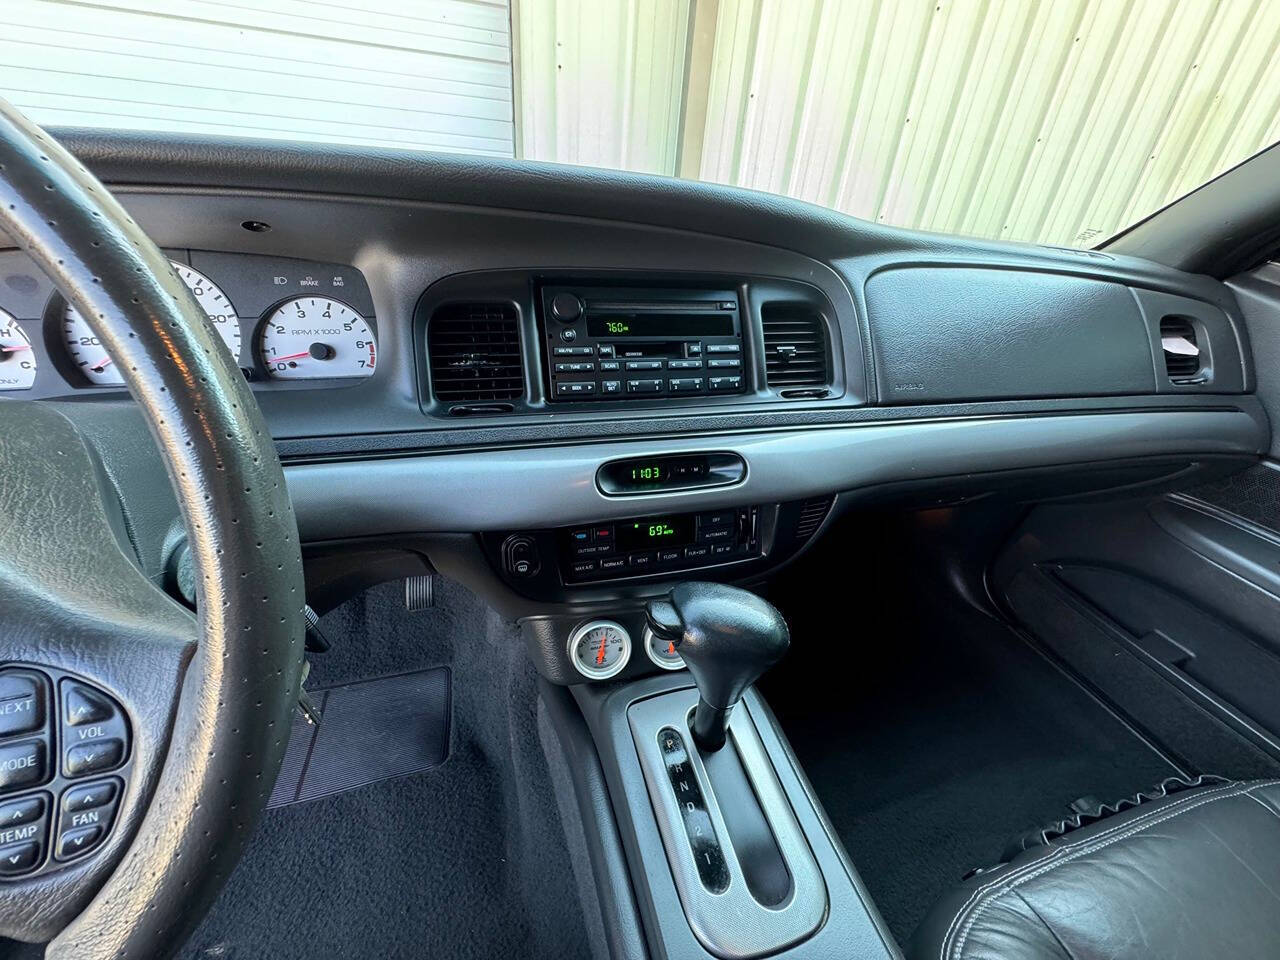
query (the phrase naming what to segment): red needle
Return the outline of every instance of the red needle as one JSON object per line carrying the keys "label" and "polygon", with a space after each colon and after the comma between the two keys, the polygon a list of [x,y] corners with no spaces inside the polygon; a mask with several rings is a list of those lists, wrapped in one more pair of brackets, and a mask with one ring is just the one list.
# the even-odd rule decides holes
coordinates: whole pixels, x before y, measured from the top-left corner
{"label": "red needle", "polygon": [[25,344],[17,344],[13,345],[0,345],[0,352],[7,353],[13,353],[30,350],[32,346]]}
{"label": "red needle", "polygon": [[596,658],[597,666],[603,663],[605,656],[605,647],[608,638],[606,633],[601,640]]}
{"label": "red needle", "polygon": [[281,357],[273,358],[273,362],[282,362],[311,356],[309,350]]}
{"label": "red needle", "polygon": [[91,369],[100,372],[106,368],[112,361],[110,357],[103,357],[98,363],[91,366]]}

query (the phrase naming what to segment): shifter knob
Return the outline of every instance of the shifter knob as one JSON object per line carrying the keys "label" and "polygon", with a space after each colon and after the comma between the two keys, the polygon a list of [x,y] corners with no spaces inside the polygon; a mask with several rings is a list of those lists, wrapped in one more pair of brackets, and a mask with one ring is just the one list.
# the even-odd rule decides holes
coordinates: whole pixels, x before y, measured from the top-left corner
{"label": "shifter knob", "polygon": [[692,731],[696,742],[703,750],[716,751],[724,745],[730,712],[745,690],[784,654],[790,644],[789,630],[780,613],[770,604],[748,591],[725,585],[706,582],[690,582],[678,584],[667,598],[650,601],[646,609],[649,628],[659,637],[674,643],[695,681],[700,694]]}

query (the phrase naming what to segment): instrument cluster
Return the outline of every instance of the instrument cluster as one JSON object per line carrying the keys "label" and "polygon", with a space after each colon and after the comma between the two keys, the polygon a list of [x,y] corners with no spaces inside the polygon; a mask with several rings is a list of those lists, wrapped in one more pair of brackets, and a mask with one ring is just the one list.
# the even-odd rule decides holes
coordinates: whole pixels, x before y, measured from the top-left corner
{"label": "instrument cluster", "polygon": [[[169,250],[171,265],[198,302],[223,344],[250,381],[266,389],[291,386],[337,386],[373,377],[378,363],[376,324],[368,285],[359,271],[350,266],[254,255]],[[0,391],[27,396],[53,396],[80,389],[121,389],[125,381],[89,325],[24,254],[0,251]]]}

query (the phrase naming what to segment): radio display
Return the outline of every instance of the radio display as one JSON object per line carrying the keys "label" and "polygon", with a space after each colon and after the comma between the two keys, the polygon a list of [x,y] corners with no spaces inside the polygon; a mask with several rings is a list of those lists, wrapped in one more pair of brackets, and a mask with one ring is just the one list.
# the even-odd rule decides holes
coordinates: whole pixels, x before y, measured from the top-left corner
{"label": "radio display", "polygon": [[648,517],[619,523],[617,527],[617,548],[623,552],[656,548],[669,545],[685,545],[693,542],[695,516],[691,514]]}
{"label": "radio display", "polygon": [[734,335],[733,315],[723,314],[601,314],[588,316],[587,325],[588,336],[597,339],[640,337],[672,337],[695,338]]}

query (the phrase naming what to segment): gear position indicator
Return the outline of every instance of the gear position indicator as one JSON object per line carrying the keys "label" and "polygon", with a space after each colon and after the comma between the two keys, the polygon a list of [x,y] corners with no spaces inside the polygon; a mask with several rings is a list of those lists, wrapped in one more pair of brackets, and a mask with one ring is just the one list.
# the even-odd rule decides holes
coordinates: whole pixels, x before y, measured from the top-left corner
{"label": "gear position indicator", "polygon": [[702,884],[712,894],[722,894],[729,887],[730,875],[697,779],[690,762],[683,737],[675,728],[665,727],[658,732],[658,740],[668,775],[679,807]]}

